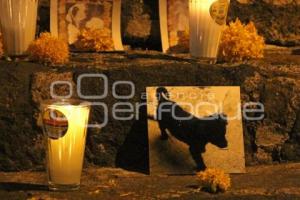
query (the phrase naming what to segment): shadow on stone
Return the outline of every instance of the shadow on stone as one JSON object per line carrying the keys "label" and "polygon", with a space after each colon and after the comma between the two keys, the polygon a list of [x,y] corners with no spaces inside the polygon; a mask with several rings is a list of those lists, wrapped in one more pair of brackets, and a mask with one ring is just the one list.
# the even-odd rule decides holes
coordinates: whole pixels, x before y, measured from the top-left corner
{"label": "shadow on stone", "polygon": [[9,182],[0,182],[0,190],[15,191],[48,191],[48,187],[46,185],[38,184],[23,183]]}
{"label": "shadow on stone", "polygon": [[134,122],[123,144],[119,150],[117,154],[116,161],[116,167],[123,168],[127,170],[139,172],[149,174],[149,162],[148,145],[147,122],[147,106],[141,106],[139,110],[139,119]]}
{"label": "shadow on stone", "polygon": [[140,53],[136,53],[134,54],[128,54],[127,57],[129,59],[147,59],[156,60],[154,59],[165,61],[178,61],[192,63],[197,63],[197,60],[189,57],[188,56],[182,57],[174,56],[166,54],[158,54]]}
{"label": "shadow on stone", "polygon": [[292,55],[300,55],[300,48],[296,48],[298,49],[294,49],[292,52]]}

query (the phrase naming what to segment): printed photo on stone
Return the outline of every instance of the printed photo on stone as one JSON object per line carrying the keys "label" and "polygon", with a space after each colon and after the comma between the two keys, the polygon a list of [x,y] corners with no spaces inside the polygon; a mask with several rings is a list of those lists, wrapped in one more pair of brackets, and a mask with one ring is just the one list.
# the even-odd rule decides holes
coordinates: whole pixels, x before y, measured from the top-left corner
{"label": "printed photo on stone", "polygon": [[97,1],[89,0],[61,0],[59,1],[55,0],[51,0],[51,33],[56,36],[67,41],[73,50],[81,50],[76,48],[76,42],[78,41],[78,37],[84,30],[88,31],[93,30],[101,30],[101,34],[100,37],[111,42],[110,46],[112,47],[106,50],[123,50],[121,39],[120,25],[121,9],[121,0],[101,0]]}
{"label": "printed photo on stone", "polygon": [[240,98],[240,87],[147,87],[147,103],[149,150],[150,170],[150,174],[192,174],[198,171],[207,168],[217,168],[229,173],[241,173],[245,172],[245,164],[242,122]]}
{"label": "printed photo on stone", "polygon": [[181,0],[159,0],[160,20],[161,34],[162,44],[162,48],[164,52],[185,53],[189,52],[189,1]]}

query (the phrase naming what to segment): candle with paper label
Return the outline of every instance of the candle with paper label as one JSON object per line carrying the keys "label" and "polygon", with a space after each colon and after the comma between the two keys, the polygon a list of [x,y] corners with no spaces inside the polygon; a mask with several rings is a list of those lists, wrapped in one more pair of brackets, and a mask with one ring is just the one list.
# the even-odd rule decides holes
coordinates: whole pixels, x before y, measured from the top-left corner
{"label": "candle with paper label", "polygon": [[85,145],[87,125],[90,108],[88,103],[83,103],[79,101],[62,101],[46,103],[43,107],[43,118],[44,132],[47,138],[47,161],[49,188],[51,190],[69,190],[78,189],[80,184],[80,180],[84,156]]}
{"label": "candle with paper label", "polygon": [[226,23],[226,19],[230,0],[190,0],[189,6],[190,12],[190,52],[193,57],[201,58],[210,60],[214,62],[216,61],[218,51],[218,47],[222,31]]}

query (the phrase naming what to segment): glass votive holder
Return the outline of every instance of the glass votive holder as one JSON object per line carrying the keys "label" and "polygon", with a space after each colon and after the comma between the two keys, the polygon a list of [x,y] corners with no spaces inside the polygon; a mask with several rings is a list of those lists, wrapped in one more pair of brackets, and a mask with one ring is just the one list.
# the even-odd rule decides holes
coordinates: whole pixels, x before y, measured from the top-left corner
{"label": "glass votive holder", "polygon": [[43,102],[41,108],[42,108],[43,130],[46,140],[47,167],[49,190],[74,190],[79,189],[84,157],[86,138],[90,107],[90,103],[77,100],[72,100],[69,99],[65,100],[50,100]]}

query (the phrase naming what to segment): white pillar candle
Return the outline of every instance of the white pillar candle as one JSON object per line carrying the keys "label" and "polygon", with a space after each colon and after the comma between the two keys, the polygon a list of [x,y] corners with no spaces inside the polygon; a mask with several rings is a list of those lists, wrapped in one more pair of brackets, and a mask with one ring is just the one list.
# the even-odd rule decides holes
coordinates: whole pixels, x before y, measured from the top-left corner
{"label": "white pillar candle", "polygon": [[90,108],[88,104],[71,104],[67,103],[55,103],[45,106],[43,115],[44,131],[47,137],[47,148],[48,174],[50,189],[75,189],[79,187],[84,156],[87,126]]}
{"label": "white pillar candle", "polygon": [[208,59],[216,60],[218,51],[218,47],[222,31],[226,23],[226,19],[230,0],[190,0],[189,7],[190,13],[190,54],[194,57]]}
{"label": "white pillar candle", "polygon": [[25,53],[30,43],[34,40],[35,36],[36,28],[37,14],[38,4],[38,0],[0,0],[0,22],[1,30],[3,34],[3,41],[5,49],[5,53],[9,55],[21,55]]}

